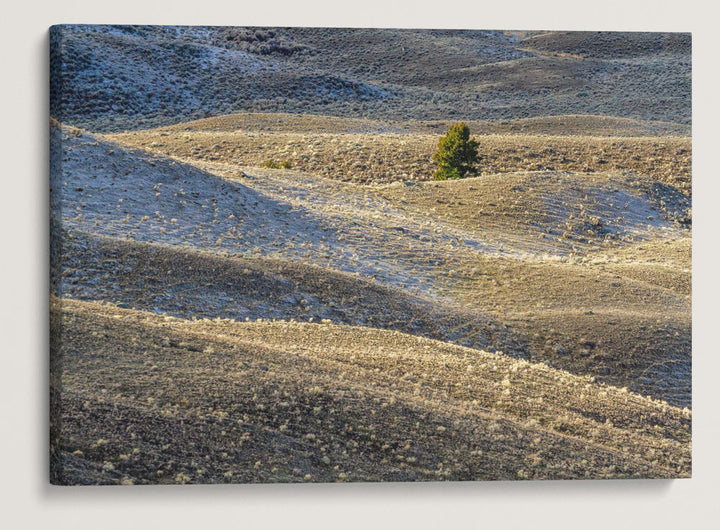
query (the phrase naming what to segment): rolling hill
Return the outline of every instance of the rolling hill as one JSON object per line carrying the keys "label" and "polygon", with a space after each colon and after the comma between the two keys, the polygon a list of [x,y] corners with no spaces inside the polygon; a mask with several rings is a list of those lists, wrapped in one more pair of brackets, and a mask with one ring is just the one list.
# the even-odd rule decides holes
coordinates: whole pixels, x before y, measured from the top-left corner
{"label": "rolling hill", "polygon": [[102,132],[147,128],[244,111],[305,113],[361,118],[408,120],[495,120],[585,114],[690,124],[691,43],[689,34],[583,34],[482,31],[308,28],[229,28],[221,27],[64,25],[51,30],[51,115],[64,123]]}
{"label": "rolling hill", "polygon": [[[110,484],[484,480],[689,477],[691,473],[692,257],[692,148],[690,113],[690,37],[682,34],[116,26],[63,26],[52,29],[50,158],[51,238],[51,482],[59,484]],[[434,182],[432,157],[440,134],[460,118],[468,123],[481,148],[479,177]]]}
{"label": "rolling hill", "polygon": [[689,415],[685,411],[539,365],[391,331],[324,324],[281,322],[238,323],[219,320],[191,321],[81,302],[57,301],[52,305],[63,345],[57,353],[63,364],[62,431],[59,459],[63,480],[71,483],[106,484],[425,480],[478,480],[659,477],[685,476],[689,471]]}

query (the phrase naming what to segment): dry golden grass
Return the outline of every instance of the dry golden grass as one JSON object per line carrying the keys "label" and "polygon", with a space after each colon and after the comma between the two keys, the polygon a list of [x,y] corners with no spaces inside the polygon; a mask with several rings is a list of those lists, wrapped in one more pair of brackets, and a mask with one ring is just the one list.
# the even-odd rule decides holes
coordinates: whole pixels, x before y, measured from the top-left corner
{"label": "dry golden grass", "polygon": [[[67,484],[116,484],[688,477],[691,471],[691,217],[690,34],[671,34],[296,28],[66,27],[51,62],[74,81],[53,86],[51,109],[63,123],[116,134],[93,135],[55,123],[51,136],[53,232],[51,289],[65,298],[51,300],[52,481]],[[452,122],[465,120],[480,144],[481,178],[439,183],[432,180],[438,138]],[[151,130],[138,129],[231,112],[239,112]]]}
{"label": "dry golden grass", "polygon": [[[690,305],[689,238],[656,243],[649,264],[637,255],[646,248],[638,245],[595,252],[586,258],[572,257],[559,261],[512,259],[457,252],[443,257],[435,268],[434,290],[462,303],[460,307],[437,300],[433,303],[398,289],[386,287],[364,278],[298,262],[275,259],[220,256],[210,253],[104,238],[95,238],[75,232],[63,245],[65,296],[87,300],[105,300],[144,310],[161,310],[182,317],[273,318],[318,321],[325,318],[340,323],[400,330],[411,334],[506,352],[510,356],[537,359],[576,374],[591,374],[600,380],[684,405],[690,403]],[[656,373],[653,369],[675,367],[675,371]],[[676,256],[675,261],[662,259],[664,255]]]}
{"label": "dry golden grass", "polygon": [[[690,280],[689,231],[680,225],[671,233],[648,225],[663,225],[663,217],[680,212],[690,203],[687,197],[645,176],[603,172],[570,174],[559,171],[508,173],[455,181],[371,186],[338,183],[290,171],[248,169],[252,179],[240,178],[242,186],[259,186],[278,200],[286,200],[308,187],[328,201],[317,211],[330,216],[345,240],[354,236],[342,221],[349,212],[338,208],[360,197],[362,204],[372,195],[395,207],[401,215],[391,225],[416,222],[441,229],[448,226],[458,229],[456,244],[446,244],[427,255],[427,248],[408,251],[404,233],[365,228],[361,237],[384,242],[387,267],[422,267],[422,276],[431,275],[432,290],[463,304],[467,313],[449,326],[441,318],[437,322],[452,331],[439,334],[424,316],[422,330],[406,330],[427,336],[464,341],[542,360],[576,374],[589,374],[608,382],[683,405],[690,404]],[[185,161],[222,178],[236,179],[237,165],[219,160],[189,159]],[[391,311],[395,314],[365,321],[385,328],[409,318],[409,313]],[[179,146],[173,132],[159,138],[167,144],[150,149],[172,151]],[[479,241],[489,243],[490,254],[474,251],[472,244]],[[506,324],[513,326],[512,340],[506,342],[504,328]],[[502,258],[492,257],[493,248],[510,252]],[[301,208],[315,207],[312,198],[295,205]],[[294,318],[306,318],[319,311],[293,313]],[[356,298],[348,297],[341,310],[346,312]],[[129,301],[133,306],[152,309],[152,304]],[[487,326],[487,318],[500,325],[495,331]],[[318,135],[322,144],[338,136]],[[178,306],[192,309],[196,304],[187,300]],[[318,253],[315,262],[332,268]],[[583,138],[566,138],[582,144]],[[229,128],[234,120],[229,118],[224,127]],[[392,307],[381,302],[372,307]],[[132,284],[122,290],[134,292]],[[269,221],[256,219],[252,225]],[[480,315],[479,325],[471,322]]]}
{"label": "dry golden grass", "polygon": [[[312,133],[376,133],[389,132],[427,134],[444,133],[454,120],[420,120],[398,121],[364,118],[357,118],[301,113],[245,112],[211,117],[159,128],[158,131],[176,132],[259,132]],[[660,137],[690,137],[691,126],[667,122],[647,121],[619,117],[596,115],[562,115],[502,120],[464,120],[476,134],[521,134],[541,136]]]}
{"label": "dry golden grass", "polygon": [[[657,209],[642,211],[642,197],[646,197],[651,180],[611,173],[570,175],[554,173],[526,173],[480,177],[472,179],[383,187],[376,193],[411,214],[453,225],[492,243],[525,248],[529,256],[518,258],[454,254],[448,255],[437,271],[437,282],[449,290],[453,298],[464,301],[469,307],[481,307],[527,340],[528,355],[576,374],[591,374],[604,381],[682,404],[690,403],[690,350],[691,240],[689,230],[683,229],[668,235],[645,230],[647,217],[660,219],[674,209],[682,210],[687,205],[684,196],[667,187],[667,195],[657,197]],[[554,242],[567,244],[571,251],[566,257],[537,258]]]}
{"label": "dry golden grass", "polygon": [[571,242],[573,250],[584,245],[605,246],[609,243],[632,240],[646,232],[648,227],[665,219],[676,220],[678,226],[683,226],[690,221],[690,200],[673,188],[659,185],[653,179],[620,173],[569,174],[564,172],[505,173],[443,182],[425,182],[412,185],[392,185],[379,188],[377,194],[413,215],[429,217],[510,246],[522,240],[528,249],[535,247],[539,251],[553,241]]}
{"label": "dry golden grass", "polygon": [[613,254],[613,259],[603,264],[604,269],[626,277],[631,278],[671,290],[678,294],[690,296],[692,289],[692,237],[673,240],[645,241],[617,249]]}
{"label": "dry golden grass", "polygon": [[[307,116],[245,114],[206,120],[166,128],[107,135],[110,140],[138,146],[183,160],[224,162],[245,166],[260,166],[269,161],[290,163],[294,169],[345,181],[361,183],[378,183],[402,180],[430,180],[435,169],[432,157],[446,122],[405,124]],[[564,127],[547,119],[480,126],[472,132],[499,131],[524,133],[511,135],[499,133],[476,135],[482,157],[481,174],[544,170],[586,172],[626,171],[642,174],[676,187],[689,195],[691,187],[691,140],[687,137],[651,137],[607,136],[615,126],[602,119],[596,120],[601,136],[539,136],[548,132],[556,133]],[[568,130],[578,133],[578,118],[570,116]],[[617,134],[627,134],[628,124],[618,120]],[[437,129],[437,134],[428,134],[427,129]]]}
{"label": "dry golden grass", "polygon": [[362,328],[286,322],[240,323],[216,320],[190,321],[87,303],[53,300],[53,316],[62,340],[57,354],[62,362],[62,419],[56,448],[65,481],[88,483],[183,483],[390,480],[447,480],[654,477],[688,476],[690,471],[690,412],[539,365],[393,332]]}
{"label": "dry golden grass", "polygon": [[[469,311],[439,303],[434,304],[404,290],[383,285],[358,275],[349,274],[307,263],[282,259],[219,255],[214,253],[90,235],[74,231],[62,237],[62,254],[56,258],[64,264],[59,274],[64,280],[64,297],[84,300],[105,301],[147,311],[163,312],[188,319],[221,317],[239,320],[263,318],[293,319],[306,322],[330,319],[335,323],[390,329],[441,340],[457,339],[454,329],[463,328],[473,345],[522,356],[521,345],[513,342],[510,334],[481,311]],[[59,244],[61,235],[55,234]]]}
{"label": "dry golden grass", "polygon": [[525,49],[556,54],[565,56],[614,58],[621,57],[641,57],[656,54],[689,54],[691,49],[691,39],[690,34],[672,33],[663,34],[636,32],[548,32],[530,36],[521,42]]}

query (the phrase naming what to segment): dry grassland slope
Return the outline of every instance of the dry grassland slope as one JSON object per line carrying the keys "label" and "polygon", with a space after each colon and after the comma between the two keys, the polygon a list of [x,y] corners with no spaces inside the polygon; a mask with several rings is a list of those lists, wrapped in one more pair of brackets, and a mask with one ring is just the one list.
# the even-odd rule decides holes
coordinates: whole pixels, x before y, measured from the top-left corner
{"label": "dry grassland slope", "polygon": [[[60,121],[51,120],[51,481],[60,484],[117,484],[689,477],[691,472],[691,43],[689,34],[358,29],[67,25],[51,29],[51,114]],[[455,181],[433,182],[433,153],[448,124],[466,120],[480,145],[480,177]]]}
{"label": "dry grassland slope", "polygon": [[[170,127],[108,136],[111,140],[139,146],[192,163],[200,161],[223,162],[243,166],[260,166],[268,162],[289,162],[293,168],[335,179],[360,183],[431,180],[435,167],[431,157],[437,148],[438,134],[447,128],[447,122],[397,122],[279,114],[239,114],[217,118],[212,118]],[[650,134],[669,134],[687,132],[667,124],[654,124],[589,117],[562,116],[558,118],[470,124],[480,146],[482,175],[519,171],[628,172],[646,175],[690,194],[691,156],[691,139],[686,136],[646,136]],[[585,123],[588,127],[580,137]]]}
{"label": "dry grassland slope", "polygon": [[62,122],[98,131],[118,131],[178,123],[199,118],[246,111],[310,113],[361,118],[405,119],[511,119],[574,114],[588,114],[690,124],[690,60],[689,34],[583,34],[551,33],[541,35],[488,31],[291,28],[243,28],[160,26],[66,26],[51,31],[51,114]]}
{"label": "dry grassland slope", "polygon": [[[244,318],[333,319],[340,322],[385,327],[544,361],[577,374],[585,374],[684,406],[690,404],[690,255],[686,196],[646,177],[619,174],[522,173],[452,182],[357,186],[298,172],[248,168],[244,174],[234,163],[172,159],[67,128],[56,130],[68,147],[62,155],[63,180],[53,180],[57,209],[72,240],[66,246],[63,292],[87,300],[99,299],[186,317],[198,314]],[[388,311],[357,311],[358,294],[374,281],[385,289],[375,303],[373,294],[362,302]],[[631,251],[648,241],[657,255],[640,259]],[[332,288],[320,288],[302,284],[324,275]],[[142,242],[183,247],[182,253]],[[271,282],[260,269],[276,271],[277,277]],[[213,284],[212,275],[228,279]]]}
{"label": "dry grassland slope", "polygon": [[244,324],[220,320],[193,322],[93,304],[56,300],[52,306],[61,337],[63,436],[59,443],[63,475],[70,482],[99,483],[184,483],[388,480],[444,480],[654,477],[685,476],[689,471],[689,414],[678,409],[539,365],[388,331],[332,325],[282,322]]}

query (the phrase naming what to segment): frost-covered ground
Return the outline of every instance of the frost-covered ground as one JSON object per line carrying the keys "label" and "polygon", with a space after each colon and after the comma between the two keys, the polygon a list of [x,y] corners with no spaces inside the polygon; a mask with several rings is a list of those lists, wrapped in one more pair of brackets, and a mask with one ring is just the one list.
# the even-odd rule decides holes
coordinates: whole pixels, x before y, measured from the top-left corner
{"label": "frost-covered ground", "polygon": [[[672,216],[690,205],[688,196],[646,177],[610,173],[522,172],[449,182],[399,182],[387,185],[357,185],[297,171],[240,166],[218,161],[175,159],[68,127],[53,128],[52,208],[67,238],[60,291],[71,298],[103,301],[188,318],[331,320],[346,324],[395,329],[522,358],[538,358],[574,373],[591,373],[676,403],[689,404],[690,375],[688,257],[664,268],[633,259],[630,250],[644,241],[683,252],[690,230]],[[387,290],[371,304],[358,293],[375,288]],[[167,254],[174,249],[187,254]]]}
{"label": "frost-covered ground", "polygon": [[[552,41],[552,53],[545,50],[531,32],[520,38],[501,31],[470,31],[308,28],[241,28],[233,27],[65,25],[51,35],[53,79],[65,76],[65,81],[54,85],[50,111],[57,120],[97,131],[137,129],[248,110],[402,119],[508,119],[567,114],[593,114],[690,124],[690,34],[661,34],[649,35],[600,33],[581,35],[580,51],[563,42],[566,33],[544,32],[545,45]],[[601,49],[606,38],[614,39],[614,43]]]}
{"label": "frost-covered ground", "polygon": [[[272,257],[313,263],[330,269],[367,276],[388,285],[436,296],[433,281],[449,261],[472,260],[474,254],[537,260],[561,260],[573,252],[577,242],[539,233],[541,229],[498,230],[496,226],[465,228],[424,212],[414,212],[382,197],[384,191],[407,187],[406,193],[432,193],[433,183],[401,183],[372,188],[348,184],[298,172],[236,167],[226,164],[199,163],[195,166],[138,149],[108,142],[89,134],[66,129],[61,132],[63,145],[60,168],[52,182],[57,207],[67,227],[114,237],[244,256]],[[557,229],[581,219],[580,228],[596,219],[603,219],[602,234],[628,239],[677,234],[678,228],[660,215],[650,199],[635,189],[606,189],[574,186],[555,196],[542,195],[541,210],[547,226]]]}

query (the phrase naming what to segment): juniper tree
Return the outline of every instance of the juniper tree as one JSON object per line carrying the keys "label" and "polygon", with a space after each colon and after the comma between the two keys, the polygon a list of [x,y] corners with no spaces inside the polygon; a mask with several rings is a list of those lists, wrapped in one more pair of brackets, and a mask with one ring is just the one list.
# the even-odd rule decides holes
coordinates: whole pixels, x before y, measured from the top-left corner
{"label": "juniper tree", "polygon": [[435,180],[442,180],[462,178],[468,174],[475,175],[478,171],[476,165],[481,158],[477,151],[480,143],[470,138],[469,128],[463,121],[449,127],[447,134],[441,137],[438,144],[438,149],[433,158],[439,168],[434,175]]}

